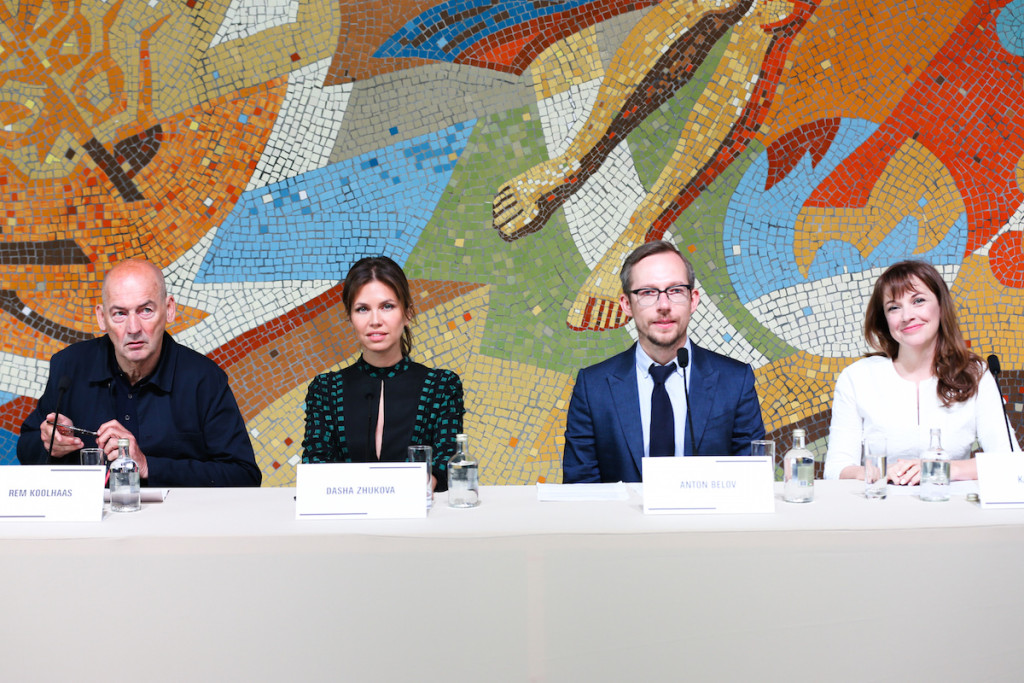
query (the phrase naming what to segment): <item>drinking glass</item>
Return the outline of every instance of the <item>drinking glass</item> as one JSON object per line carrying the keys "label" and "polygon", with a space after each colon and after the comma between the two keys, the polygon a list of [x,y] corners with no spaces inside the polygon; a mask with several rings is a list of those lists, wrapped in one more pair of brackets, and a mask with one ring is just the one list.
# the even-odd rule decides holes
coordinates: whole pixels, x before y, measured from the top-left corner
{"label": "drinking glass", "polygon": [[772,440],[751,440],[751,456],[769,456],[774,467],[775,459],[775,442]]}
{"label": "drinking glass", "polygon": [[104,451],[99,448],[84,448],[80,450],[80,464],[84,466],[95,466],[106,465],[106,459]]}
{"label": "drinking glass", "polygon": [[865,490],[865,497],[869,499],[885,499],[887,495],[887,445],[884,437],[876,435],[870,435],[865,437],[862,444],[863,455]]}
{"label": "drinking glass", "polygon": [[410,445],[407,450],[406,462],[423,462],[426,466],[426,506],[429,510],[432,506],[433,496],[433,490],[431,485],[432,467],[432,447],[424,445]]}

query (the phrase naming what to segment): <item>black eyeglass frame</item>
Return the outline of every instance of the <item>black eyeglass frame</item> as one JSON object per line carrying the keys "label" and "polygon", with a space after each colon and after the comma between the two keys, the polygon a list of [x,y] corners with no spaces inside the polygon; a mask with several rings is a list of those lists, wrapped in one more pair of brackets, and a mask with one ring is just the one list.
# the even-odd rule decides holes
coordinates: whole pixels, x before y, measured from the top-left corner
{"label": "black eyeglass frame", "polygon": [[[679,284],[664,289],[660,289],[653,287],[644,287],[632,290],[628,292],[636,297],[637,303],[643,307],[648,307],[654,305],[659,301],[662,293],[668,298],[669,302],[678,304],[684,303],[691,297],[694,290],[694,285],[688,284]],[[669,290],[675,290],[677,289],[684,289],[688,290],[685,296],[675,300]],[[646,292],[649,297],[651,292],[656,292],[654,298],[645,303],[641,297],[640,292]]]}

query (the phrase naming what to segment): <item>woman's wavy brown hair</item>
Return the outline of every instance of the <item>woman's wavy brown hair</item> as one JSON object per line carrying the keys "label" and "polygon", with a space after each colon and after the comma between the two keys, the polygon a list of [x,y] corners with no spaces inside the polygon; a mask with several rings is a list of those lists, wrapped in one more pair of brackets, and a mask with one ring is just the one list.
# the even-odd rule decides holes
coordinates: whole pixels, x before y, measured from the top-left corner
{"label": "woman's wavy brown hair", "polygon": [[414,317],[413,302],[407,277],[401,267],[393,260],[385,256],[363,257],[353,265],[345,278],[342,295],[343,302],[350,319],[355,299],[360,290],[369,282],[378,281],[390,287],[394,292],[400,306],[403,310],[408,321],[404,328],[401,340],[401,351],[403,356],[410,356],[412,341],[411,323]]}
{"label": "woman's wavy brown hair", "polygon": [[940,310],[939,328],[936,343],[933,372],[938,379],[937,392],[944,407],[968,400],[976,394],[985,366],[981,358],[969,350],[960,330],[953,301],[947,286],[938,271],[931,265],[921,261],[909,260],[896,263],[887,268],[876,282],[865,313],[864,334],[869,346],[894,361],[899,354],[899,344],[890,333],[885,310],[885,302],[901,295],[913,288],[913,280],[918,280],[936,296]]}

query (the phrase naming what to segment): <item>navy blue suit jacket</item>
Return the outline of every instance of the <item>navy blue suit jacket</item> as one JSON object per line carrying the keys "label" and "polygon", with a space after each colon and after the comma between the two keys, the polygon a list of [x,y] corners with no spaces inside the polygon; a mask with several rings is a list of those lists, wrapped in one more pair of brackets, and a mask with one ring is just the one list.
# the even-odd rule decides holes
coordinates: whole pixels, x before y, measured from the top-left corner
{"label": "navy blue suit jacket", "polygon": [[[641,461],[644,451],[634,346],[628,350],[579,372],[568,410],[563,461],[563,483],[641,481]],[[685,455],[750,455],[750,440],[763,439],[765,433],[752,370],[749,365],[691,344],[692,352],[689,383],[690,406],[693,434],[685,436]]]}

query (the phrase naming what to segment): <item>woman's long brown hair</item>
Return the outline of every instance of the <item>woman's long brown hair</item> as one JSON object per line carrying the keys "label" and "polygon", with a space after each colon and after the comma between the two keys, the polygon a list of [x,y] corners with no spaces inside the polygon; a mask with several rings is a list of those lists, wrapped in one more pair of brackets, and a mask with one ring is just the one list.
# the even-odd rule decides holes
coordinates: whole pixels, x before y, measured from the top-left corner
{"label": "woman's long brown hair", "polygon": [[939,328],[936,343],[933,372],[938,379],[937,393],[943,405],[948,407],[954,403],[966,401],[975,395],[985,367],[982,359],[968,349],[960,330],[952,297],[944,280],[934,267],[922,261],[910,260],[894,264],[885,270],[876,282],[865,313],[864,334],[868,345],[894,361],[899,355],[899,343],[891,336],[885,313],[885,302],[913,289],[915,278],[936,296],[940,310]]}

